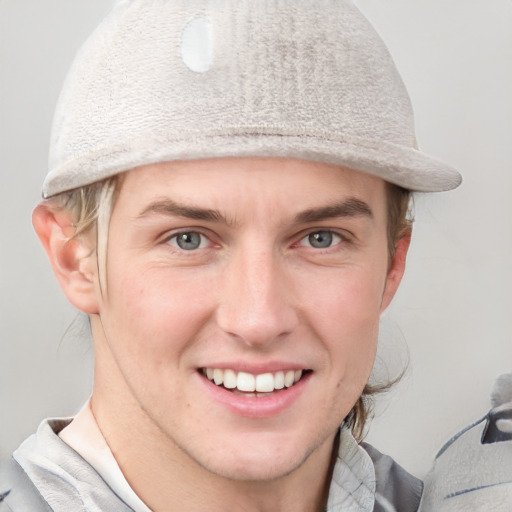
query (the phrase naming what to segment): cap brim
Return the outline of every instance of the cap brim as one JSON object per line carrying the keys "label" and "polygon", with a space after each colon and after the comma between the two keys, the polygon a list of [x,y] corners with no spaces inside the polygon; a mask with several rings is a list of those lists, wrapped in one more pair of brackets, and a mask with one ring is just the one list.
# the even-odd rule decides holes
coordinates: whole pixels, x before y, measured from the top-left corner
{"label": "cap brim", "polygon": [[206,133],[202,131],[139,138],[122,144],[106,146],[92,153],[85,154],[54,169],[48,174],[43,187],[43,196],[48,197],[105,179],[121,172],[142,166],[160,162],[228,157],[266,157],[293,158],[337,165],[368,173],[412,191],[425,192],[440,192],[456,188],[462,181],[460,173],[452,167],[415,149],[383,141],[367,141],[316,133],[287,133],[285,129],[260,128],[256,129],[237,127],[232,129],[222,128],[215,132]]}

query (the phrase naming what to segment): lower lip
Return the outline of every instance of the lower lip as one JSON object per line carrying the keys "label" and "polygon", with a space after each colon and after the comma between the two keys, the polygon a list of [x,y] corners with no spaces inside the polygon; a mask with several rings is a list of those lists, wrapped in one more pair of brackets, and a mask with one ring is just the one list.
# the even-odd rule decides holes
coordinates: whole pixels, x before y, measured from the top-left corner
{"label": "lower lip", "polygon": [[197,373],[207,391],[214,400],[222,405],[235,414],[250,418],[267,418],[275,416],[279,414],[291,406],[300,396],[304,390],[311,376],[311,372],[304,375],[297,383],[290,387],[275,392],[266,396],[242,396],[235,393],[215,384],[202,375]]}

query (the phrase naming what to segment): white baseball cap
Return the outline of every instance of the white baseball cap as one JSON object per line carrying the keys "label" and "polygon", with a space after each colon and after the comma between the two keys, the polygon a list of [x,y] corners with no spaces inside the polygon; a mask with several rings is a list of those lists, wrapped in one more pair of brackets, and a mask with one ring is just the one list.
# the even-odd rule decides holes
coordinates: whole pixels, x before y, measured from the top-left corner
{"label": "white baseball cap", "polygon": [[427,192],[453,189],[461,183],[461,176],[454,168],[417,150],[413,114],[409,97],[385,44],[359,10],[348,0],[122,0],[114,7],[79,52],[66,81],[56,110],[51,141],[49,171],[42,190],[45,197],[80,187],[142,165],[166,161],[222,157],[289,157],[335,164],[370,173],[407,189]]}

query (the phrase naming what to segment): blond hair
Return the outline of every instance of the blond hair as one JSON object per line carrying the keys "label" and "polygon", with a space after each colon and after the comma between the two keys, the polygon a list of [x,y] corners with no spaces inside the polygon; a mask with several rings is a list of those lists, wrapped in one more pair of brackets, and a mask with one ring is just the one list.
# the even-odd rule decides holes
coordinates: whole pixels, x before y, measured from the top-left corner
{"label": "blond hair", "polygon": [[100,287],[103,293],[107,291],[106,276],[106,265],[108,241],[108,235],[110,220],[122,179],[119,174],[115,176],[83,187],[61,193],[46,200],[48,204],[55,208],[68,210],[73,219],[73,225],[75,229],[72,239],[76,239],[86,235],[95,234],[95,247]]}

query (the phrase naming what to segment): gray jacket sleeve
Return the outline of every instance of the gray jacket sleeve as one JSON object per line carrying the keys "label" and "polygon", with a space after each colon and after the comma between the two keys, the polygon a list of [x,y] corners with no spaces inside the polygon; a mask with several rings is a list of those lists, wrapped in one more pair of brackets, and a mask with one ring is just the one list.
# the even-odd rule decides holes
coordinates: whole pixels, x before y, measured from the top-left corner
{"label": "gray jacket sleeve", "polygon": [[11,457],[2,464],[2,471],[0,475],[0,512],[51,512],[52,510],[40,494],[24,471],[14,459]]}

